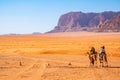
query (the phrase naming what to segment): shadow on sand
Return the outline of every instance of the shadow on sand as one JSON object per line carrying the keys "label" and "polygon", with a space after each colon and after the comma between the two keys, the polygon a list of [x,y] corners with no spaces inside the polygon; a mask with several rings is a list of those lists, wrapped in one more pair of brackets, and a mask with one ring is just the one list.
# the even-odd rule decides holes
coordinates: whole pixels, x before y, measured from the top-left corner
{"label": "shadow on sand", "polygon": [[120,66],[114,66],[102,67],[97,67],[93,66],[93,67],[81,66],[50,66],[47,68],[69,68],[73,69],[78,68],[120,68]]}
{"label": "shadow on sand", "polygon": [[103,67],[106,68],[120,68],[120,66],[109,66],[107,67]]}

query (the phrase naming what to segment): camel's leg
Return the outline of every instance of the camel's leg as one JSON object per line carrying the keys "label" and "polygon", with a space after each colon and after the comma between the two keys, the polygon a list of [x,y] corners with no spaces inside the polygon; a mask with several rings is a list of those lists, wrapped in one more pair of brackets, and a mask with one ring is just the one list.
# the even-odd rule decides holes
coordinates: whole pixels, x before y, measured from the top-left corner
{"label": "camel's leg", "polygon": [[101,67],[105,66],[103,64],[103,59],[100,59],[100,67]]}
{"label": "camel's leg", "polygon": [[97,68],[97,55],[93,56],[95,57],[95,65]]}
{"label": "camel's leg", "polygon": [[91,59],[90,62],[89,67],[91,67],[92,66]]}
{"label": "camel's leg", "polygon": [[95,60],[95,65],[97,68],[97,60]]}
{"label": "camel's leg", "polygon": [[103,62],[100,62],[100,67],[103,67]]}
{"label": "camel's leg", "polygon": [[90,61],[90,63],[89,67],[93,67],[94,66],[94,62]]}
{"label": "camel's leg", "polygon": [[108,63],[106,53],[104,56],[104,59],[106,67],[108,67]]}

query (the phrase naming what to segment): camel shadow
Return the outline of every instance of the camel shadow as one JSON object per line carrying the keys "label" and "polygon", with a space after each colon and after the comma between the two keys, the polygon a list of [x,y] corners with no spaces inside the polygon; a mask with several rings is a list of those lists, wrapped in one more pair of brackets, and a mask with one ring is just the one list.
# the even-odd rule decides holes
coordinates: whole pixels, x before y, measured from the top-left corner
{"label": "camel shadow", "polygon": [[[67,68],[71,69],[80,68],[101,68],[99,67],[94,67],[96,66],[91,67],[83,66],[49,66],[49,68]],[[120,68],[120,66],[109,66],[107,67],[101,67],[104,68]]]}
{"label": "camel shadow", "polygon": [[103,67],[106,68],[120,68],[120,66],[109,66],[107,67]]}
{"label": "camel shadow", "polygon": [[[63,66],[63,68],[101,68],[99,67],[94,67],[96,66],[91,67],[79,66]],[[120,66],[109,66],[107,67],[101,67],[104,68],[120,68]]]}

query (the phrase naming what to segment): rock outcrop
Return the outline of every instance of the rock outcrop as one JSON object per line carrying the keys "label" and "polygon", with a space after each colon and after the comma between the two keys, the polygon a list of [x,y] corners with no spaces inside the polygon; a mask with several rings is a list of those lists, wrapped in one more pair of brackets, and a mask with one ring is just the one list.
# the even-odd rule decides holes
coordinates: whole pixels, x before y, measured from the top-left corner
{"label": "rock outcrop", "polygon": [[98,26],[98,31],[101,32],[120,32],[120,14],[117,16],[116,16],[110,20],[107,20],[103,23]]}
{"label": "rock outcrop", "polygon": [[[84,31],[94,31],[95,28],[95,31],[97,27],[97,30],[99,25],[100,27],[100,24],[112,19],[114,17],[118,15],[119,13],[120,15],[120,12],[116,12],[108,11],[110,12],[95,13],[90,13],[76,12],[72,12],[62,15],[59,19],[57,26],[55,26],[55,28],[49,32],[69,32]],[[104,28],[100,28],[101,30]],[[104,26],[102,25],[101,25],[102,27]]]}

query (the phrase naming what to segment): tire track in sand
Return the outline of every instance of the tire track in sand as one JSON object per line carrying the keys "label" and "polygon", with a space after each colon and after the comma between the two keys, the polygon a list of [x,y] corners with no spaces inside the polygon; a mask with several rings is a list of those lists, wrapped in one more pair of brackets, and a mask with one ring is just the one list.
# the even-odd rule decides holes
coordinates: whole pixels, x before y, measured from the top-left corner
{"label": "tire track in sand", "polygon": [[14,80],[40,80],[41,77],[44,72],[45,68],[46,68],[46,64],[44,60],[44,62],[38,59],[39,60],[37,60],[32,64],[23,70],[22,72],[18,73]]}

